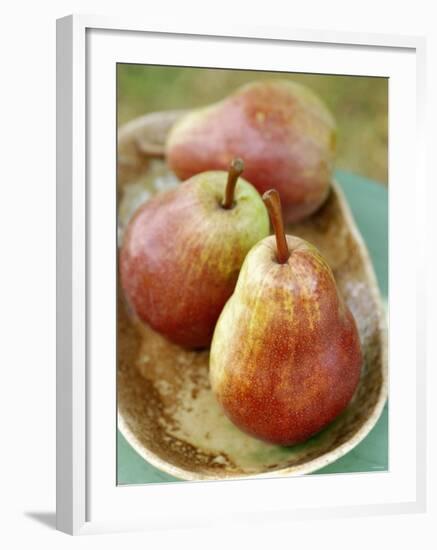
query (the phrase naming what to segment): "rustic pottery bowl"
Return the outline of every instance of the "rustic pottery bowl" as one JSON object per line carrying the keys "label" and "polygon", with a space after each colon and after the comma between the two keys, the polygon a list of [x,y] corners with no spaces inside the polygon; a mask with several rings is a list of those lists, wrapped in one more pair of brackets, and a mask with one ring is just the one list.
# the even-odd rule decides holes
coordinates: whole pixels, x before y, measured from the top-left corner
{"label": "rustic pottery bowl", "polygon": [[[223,415],[211,391],[208,376],[208,352],[190,352],[170,343],[150,328],[140,324],[131,316],[120,292],[118,303],[118,376],[117,383],[118,405],[118,427],[131,446],[149,463],[175,477],[187,480],[205,480],[250,477],[288,476],[312,472],[332,463],[352,449],[368,434],[379,418],[387,397],[387,359],[384,315],[375,276],[369,255],[343,195],[334,181],[329,198],[319,211],[303,222],[287,228],[287,232],[305,238],[319,248],[332,268],[339,288],[357,321],[364,355],[364,366],[358,389],[346,410],[324,430],[303,444],[285,447],[264,443],[241,432]],[[177,180],[165,165],[163,144],[168,130],[182,112],[174,111],[147,115],[133,121],[119,130],[118,161],[119,236],[136,207],[151,196],[177,184]]]}

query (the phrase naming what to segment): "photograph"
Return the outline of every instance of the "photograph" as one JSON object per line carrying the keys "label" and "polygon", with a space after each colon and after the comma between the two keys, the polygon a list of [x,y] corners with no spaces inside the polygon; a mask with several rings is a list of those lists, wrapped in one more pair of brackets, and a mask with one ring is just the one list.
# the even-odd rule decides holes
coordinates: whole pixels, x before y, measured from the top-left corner
{"label": "photograph", "polygon": [[388,206],[389,202],[388,139],[389,79],[384,77],[336,75],[120,63],[116,63],[117,171],[117,233],[113,238],[117,253],[117,416],[114,435],[117,439],[117,485],[123,485],[376,472],[389,472],[388,371],[387,357],[388,287]]}

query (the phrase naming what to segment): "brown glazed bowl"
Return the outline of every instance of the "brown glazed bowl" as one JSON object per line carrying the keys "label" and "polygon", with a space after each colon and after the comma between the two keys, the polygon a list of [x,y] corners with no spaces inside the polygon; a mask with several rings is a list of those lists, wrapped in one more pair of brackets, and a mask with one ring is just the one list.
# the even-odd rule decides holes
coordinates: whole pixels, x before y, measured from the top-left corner
{"label": "brown glazed bowl", "polygon": [[[211,392],[208,375],[208,352],[191,352],[174,345],[148,327],[137,323],[130,315],[120,291],[118,303],[117,347],[118,351],[117,393],[118,401],[118,427],[131,446],[148,462],[169,474],[184,480],[213,480],[246,477],[290,476],[312,472],[332,463],[356,446],[371,430],[380,416],[387,397],[387,360],[385,318],[371,261],[344,197],[334,181],[330,194],[325,204],[307,220],[287,228],[287,233],[297,235],[313,243],[326,258],[333,270],[338,286],[357,321],[364,355],[364,366],[357,391],[347,409],[323,431],[306,442],[295,446],[283,447],[262,442],[241,432],[224,415]],[[118,159],[119,235],[122,239],[123,228],[138,204],[154,194],[179,183],[165,165],[163,144],[168,130],[182,112],[174,111],[147,115],[128,124],[119,130]]]}

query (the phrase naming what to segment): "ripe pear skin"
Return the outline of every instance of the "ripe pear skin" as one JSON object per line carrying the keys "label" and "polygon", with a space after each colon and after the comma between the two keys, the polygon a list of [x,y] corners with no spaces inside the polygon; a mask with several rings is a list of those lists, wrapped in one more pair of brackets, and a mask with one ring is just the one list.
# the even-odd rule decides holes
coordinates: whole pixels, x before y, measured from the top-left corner
{"label": "ripe pear skin", "polygon": [[180,179],[184,180],[206,170],[225,169],[233,157],[239,156],[245,159],[245,176],[262,194],[272,187],[281,194],[284,220],[291,223],[299,221],[318,209],[328,195],[336,148],[336,126],[333,117],[321,100],[309,89],[297,83],[285,80],[255,82],[245,85],[219,103],[193,111],[184,116],[171,130],[166,143],[166,156],[169,166]]}
{"label": "ripe pear skin", "polygon": [[277,262],[275,237],[267,237],[256,245],[246,257],[234,292],[222,312],[216,326],[211,346],[210,363],[210,378],[213,391],[226,414],[237,427],[257,438],[280,445],[289,445],[304,441],[327,425],[344,410],[351,399],[358,384],[363,360],[358,332],[353,316],[338,293],[331,269],[315,247],[300,238],[286,236],[290,256],[285,264]]}
{"label": "ripe pear skin", "polygon": [[240,177],[236,185],[233,208],[225,209],[221,206],[226,186],[227,173],[217,171],[199,174],[173,190],[157,195],[139,209],[129,223],[124,236],[119,263],[122,287],[127,301],[137,316],[175,343],[187,348],[201,348],[209,346],[218,316],[234,289],[242,263],[247,253],[254,244],[269,234],[269,223],[267,211],[260,196],[254,187]]}

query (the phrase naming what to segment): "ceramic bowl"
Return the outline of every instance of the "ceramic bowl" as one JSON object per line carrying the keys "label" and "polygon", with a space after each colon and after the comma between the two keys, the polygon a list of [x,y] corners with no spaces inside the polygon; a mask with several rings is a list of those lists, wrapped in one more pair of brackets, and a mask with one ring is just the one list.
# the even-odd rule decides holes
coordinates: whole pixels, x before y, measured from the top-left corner
{"label": "ceramic bowl", "polygon": [[[355,447],[371,430],[379,418],[387,397],[387,362],[385,317],[370,257],[340,188],[333,181],[329,197],[320,210],[303,222],[288,227],[286,232],[302,237],[317,246],[332,267],[339,289],[357,321],[364,357],[364,365],[358,388],[347,409],[324,430],[303,444],[283,447],[262,442],[240,431],[224,415],[211,392],[208,376],[208,352],[191,352],[174,345],[148,327],[140,324],[130,315],[120,291],[118,303],[118,382],[118,427],[131,446],[148,462],[167,473],[184,480],[211,480],[246,477],[286,476],[310,473],[335,461]],[[168,130],[181,113],[175,111],[144,116],[120,129],[118,153],[119,231],[120,240],[127,221],[140,202],[179,183],[166,166],[163,144]]]}

